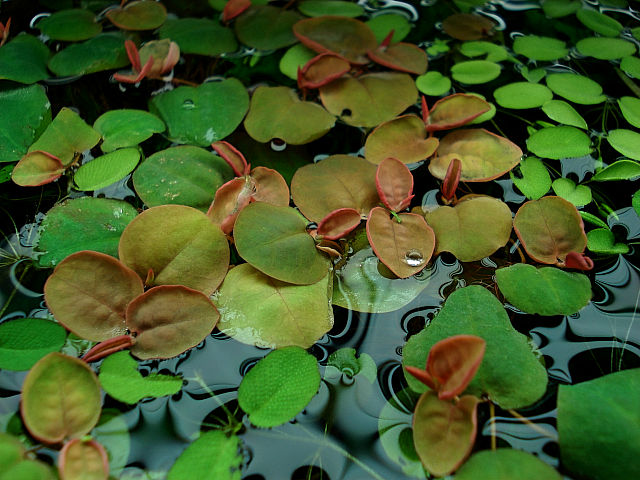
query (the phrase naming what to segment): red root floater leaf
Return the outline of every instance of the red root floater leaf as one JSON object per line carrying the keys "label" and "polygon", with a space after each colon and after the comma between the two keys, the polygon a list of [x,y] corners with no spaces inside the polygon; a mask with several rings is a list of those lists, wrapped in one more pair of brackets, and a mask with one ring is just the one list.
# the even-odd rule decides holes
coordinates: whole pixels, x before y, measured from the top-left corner
{"label": "red root floater leaf", "polygon": [[11,18],[9,18],[4,26],[0,21],[0,47],[5,43],[8,38],[10,29],[11,22]]}
{"label": "red root floater leaf", "polygon": [[559,265],[565,268],[576,269],[586,271],[592,270],[594,266],[594,261],[585,255],[585,254],[577,252],[569,252],[566,256],[565,260],[564,265]]}
{"label": "red root floater leaf", "polygon": [[76,438],[65,443],[59,454],[58,461],[58,470],[61,480],[84,478],[88,476],[93,479],[107,478],[109,474],[109,467],[108,456],[103,446],[95,440],[87,440]]}
{"label": "red root floater leaf", "polygon": [[97,361],[121,350],[132,347],[135,341],[134,338],[127,334],[125,334],[100,342],[89,350],[81,359],[88,363]]}
{"label": "red root floater leaf", "polygon": [[[129,83],[134,84],[139,82],[147,76],[151,70],[155,61],[151,55],[146,63],[138,73],[137,75],[124,75],[117,73],[112,76],[116,81],[124,83]],[[134,70],[138,71],[137,70],[134,66]]]}
{"label": "red root floater leaf", "polygon": [[422,118],[425,125],[425,129],[428,123],[429,117],[429,109],[424,95],[422,95],[421,98],[421,106]]}
{"label": "red root floater leaf", "polygon": [[139,52],[134,42],[130,40],[125,40],[125,48],[129,59],[134,70],[134,71],[139,72],[143,69],[142,68]]}
{"label": "red root floater leaf", "polygon": [[241,14],[251,6],[251,0],[229,0],[226,4],[223,10],[222,14],[222,18],[223,22],[227,23]]}
{"label": "red root floater leaf", "polygon": [[351,208],[342,208],[329,213],[318,225],[317,234],[322,236],[323,239],[330,240],[336,240],[345,236],[359,226],[362,218],[358,210]]}
{"label": "red root floater leaf", "polygon": [[247,162],[245,157],[239,150],[229,143],[225,141],[218,141],[211,144],[212,147],[220,157],[221,157],[230,165],[237,177],[247,175],[250,173],[250,166]]}
{"label": "red root floater leaf", "polygon": [[307,62],[302,69],[298,69],[298,86],[302,89],[316,89],[328,84],[347,73],[351,67],[348,61],[336,54],[326,52],[318,55]]}
{"label": "red root floater leaf", "polygon": [[456,198],[455,193],[459,183],[461,172],[461,162],[458,158],[453,158],[450,163],[441,187],[442,196],[446,204],[450,203]]}
{"label": "red root floater leaf", "polygon": [[253,181],[255,191],[250,201],[259,201],[268,203],[279,206],[288,206],[290,202],[290,191],[285,179],[280,173],[273,169],[260,166],[255,168],[251,171],[250,176]]}
{"label": "red root floater leaf", "polygon": [[405,366],[406,371],[418,380],[433,390],[436,390],[437,386],[430,374],[426,370],[420,369],[416,367],[410,366]]}
{"label": "red root floater leaf", "polygon": [[250,202],[255,191],[255,187],[252,178],[243,176],[231,180],[223,185],[217,190],[213,201],[207,213],[207,215],[213,223],[220,225],[223,232],[227,235],[231,233],[234,227],[235,221],[238,215]]}
{"label": "red root floater leaf", "polygon": [[403,210],[408,207],[413,197],[412,193],[414,182],[412,174],[404,163],[394,158],[387,158],[378,165],[376,173],[376,187],[381,200],[384,205],[392,211],[397,212]]}
{"label": "red root floater leaf", "polygon": [[479,116],[485,113],[491,109],[491,105],[487,102],[476,95],[457,93],[443,98],[437,101],[430,110],[430,114],[428,120],[425,124],[427,131],[431,132],[436,131],[450,129],[467,124]]}

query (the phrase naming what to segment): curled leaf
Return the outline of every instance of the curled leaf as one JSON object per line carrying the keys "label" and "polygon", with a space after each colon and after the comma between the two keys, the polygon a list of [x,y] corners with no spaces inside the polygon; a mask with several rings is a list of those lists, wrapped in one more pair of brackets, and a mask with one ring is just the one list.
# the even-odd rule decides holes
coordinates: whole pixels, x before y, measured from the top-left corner
{"label": "curled leaf", "polygon": [[490,104],[476,95],[466,94],[454,94],[438,100],[429,111],[428,120],[424,123],[428,132],[450,129],[466,124],[486,112],[490,111]]}
{"label": "curled leaf", "polygon": [[383,204],[392,211],[397,212],[404,210],[408,207],[414,195],[412,194],[414,182],[413,176],[407,167],[401,162],[394,158],[386,158],[378,165],[376,173],[376,184],[378,193]]}
{"label": "curled leaf", "polygon": [[358,226],[362,219],[360,214],[357,210],[350,208],[342,208],[332,212],[320,221],[318,225],[317,234],[322,236],[323,239],[330,240],[336,240],[344,237]]}
{"label": "curled leaf", "polygon": [[236,219],[241,210],[247,206],[255,192],[255,185],[250,177],[240,177],[229,181],[220,187],[216,192],[214,200],[209,209],[207,215],[213,223],[220,225],[224,234],[230,234],[234,227]]}
{"label": "curled leaf", "polygon": [[332,53],[322,53],[308,61],[298,73],[298,87],[302,89],[308,88],[312,89],[319,88],[342,76],[349,71],[351,67],[348,61],[341,57]]}

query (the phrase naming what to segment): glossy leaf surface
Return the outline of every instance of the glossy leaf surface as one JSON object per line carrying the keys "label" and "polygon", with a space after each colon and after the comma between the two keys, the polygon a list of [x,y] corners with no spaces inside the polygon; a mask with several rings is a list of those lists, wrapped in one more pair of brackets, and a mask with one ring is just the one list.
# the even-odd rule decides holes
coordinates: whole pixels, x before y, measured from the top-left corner
{"label": "glossy leaf surface", "polygon": [[636,46],[631,42],[618,38],[589,37],[582,39],[576,43],[577,50],[583,55],[592,57],[601,60],[614,60],[633,55],[636,51]]}
{"label": "glossy leaf surface", "polygon": [[318,224],[317,234],[328,240],[336,240],[344,237],[353,230],[360,225],[362,219],[360,214],[356,209],[344,208],[333,211]]}
{"label": "glossy leaf surface", "polygon": [[532,134],[527,140],[527,148],[536,155],[541,157],[553,159],[558,159],[580,157],[591,154],[591,141],[587,134],[580,130],[571,126],[554,126],[552,127],[546,127]]}
{"label": "glossy leaf surface", "polygon": [[569,104],[561,100],[551,100],[542,105],[542,110],[550,119],[563,124],[580,128],[585,130],[588,128],[585,119]]}
{"label": "glossy leaf surface", "polygon": [[35,37],[27,34],[23,34],[6,43],[0,50],[0,80],[8,80],[26,84],[32,84],[50,77],[47,69],[47,61],[50,55],[49,49],[39,40]]}
{"label": "glossy leaf surface", "polygon": [[55,54],[48,62],[48,68],[58,76],[65,76],[84,75],[102,71],[125,67],[129,63],[124,46],[124,37],[117,33],[103,33],[84,42],[72,44]]}
{"label": "glossy leaf surface", "polygon": [[167,18],[167,12],[165,7],[161,3],[150,0],[138,0],[129,2],[122,7],[110,10],[106,12],[107,18],[115,25],[119,28],[125,30],[152,30],[161,26]]}
{"label": "glossy leaf surface", "polygon": [[432,107],[429,113],[426,126],[426,130],[430,132],[434,131],[450,129],[466,124],[490,110],[490,104],[477,96],[466,94],[454,94],[438,100]]}
{"label": "glossy leaf surface", "polygon": [[483,60],[470,60],[457,63],[451,68],[451,75],[453,79],[461,83],[472,85],[487,83],[499,77],[501,72],[501,68],[499,64]]}
{"label": "glossy leaf surface", "polygon": [[495,450],[486,450],[475,453],[469,458],[456,474],[456,479],[461,480],[509,480],[516,478],[523,480],[561,480],[561,475],[552,467],[534,455],[524,451],[508,448],[499,448]]}
{"label": "glossy leaf surface", "polygon": [[610,145],[618,152],[632,159],[640,161],[640,133],[626,129],[616,129],[608,131],[607,139]]}
{"label": "glossy leaf surface", "polygon": [[[235,435],[228,435],[220,430],[212,430],[203,433],[183,451],[171,468],[168,473],[167,480],[181,480],[185,478],[197,478],[201,480],[241,480],[241,467],[243,459],[240,450],[242,444],[240,439]],[[215,455],[210,454],[215,451]]]}
{"label": "glossy leaf surface", "polygon": [[54,13],[49,16],[44,18],[37,22],[36,27],[45,35],[53,40],[68,41],[79,41],[86,40],[95,36],[102,31],[102,26],[95,21],[95,16],[91,11],[83,9],[65,9]]}
{"label": "glossy leaf surface", "polygon": [[413,163],[424,160],[432,155],[438,147],[438,139],[434,137],[427,138],[427,133],[423,120],[415,115],[406,115],[391,120],[380,125],[368,136],[365,145],[365,154],[368,161],[377,165],[387,158],[393,157],[406,164]]}
{"label": "glossy leaf surface", "polygon": [[623,96],[618,99],[617,102],[620,108],[622,114],[625,119],[633,126],[640,129],[640,98],[638,98],[627,96]]}
{"label": "glossy leaf surface", "polygon": [[76,172],[74,176],[74,182],[79,190],[86,191],[97,190],[108,186],[124,178],[135,168],[139,161],[140,157],[140,152],[135,148],[124,148],[106,154],[82,165]]}
{"label": "glossy leaf surface", "polygon": [[155,133],[162,133],[165,129],[165,125],[159,118],[152,114],[143,110],[129,109],[114,109],[102,114],[94,123],[93,128],[102,136],[103,140],[100,146],[103,152],[110,152],[119,148],[135,146],[152,136]]}
{"label": "glossy leaf surface", "polygon": [[109,467],[107,453],[102,445],[94,440],[83,440],[76,438],[66,443],[60,452],[58,463],[58,470],[62,479],[67,480],[106,480],[109,476]]}
{"label": "glossy leaf surface", "polygon": [[623,159],[615,162],[596,173],[592,178],[593,181],[603,181],[626,180],[632,179],[640,175],[640,165],[638,162]]}
{"label": "glossy leaf surface", "polygon": [[65,342],[67,334],[63,327],[54,322],[39,318],[18,318],[0,323],[0,368],[9,370],[20,371],[28,370],[39,360],[47,354],[61,349]]}
{"label": "glossy leaf surface", "polygon": [[292,32],[292,28],[302,17],[299,13],[289,10],[285,10],[269,5],[254,5],[244,12],[235,22],[235,32],[239,41],[251,47],[261,50],[272,50],[284,47],[296,43],[296,38]]}

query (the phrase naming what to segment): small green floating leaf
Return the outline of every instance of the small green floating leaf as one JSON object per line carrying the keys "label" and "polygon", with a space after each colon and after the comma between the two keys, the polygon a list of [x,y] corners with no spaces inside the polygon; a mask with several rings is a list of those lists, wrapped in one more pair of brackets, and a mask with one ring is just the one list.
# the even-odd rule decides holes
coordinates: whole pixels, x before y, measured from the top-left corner
{"label": "small green floating leaf", "polygon": [[550,61],[565,57],[569,51],[564,41],[554,38],[532,35],[519,36],[515,39],[512,47],[515,53],[523,55],[532,60],[543,61]]}
{"label": "small green floating leaf", "polygon": [[109,20],[120,29],[137,31],[142,30],[152,30],[161,26],[167,18],[167,12],[165,7],[161,3],[151,0],[138,0],[129,2],[123,7],[107,10],[106,15]]}
{"label": "small green floating leaf", "polygon": [[574,103],[587,105],[598,104],[606,101],[606,96],[602,94],[602,87],[595,81],[587,77],[578,74],[568,73],[554,73],[546,76],[547,86],[556,94]]}
{"label": "small green floating leaf", "polygon": [[300,12],[309,17],[317,17],[325,15],[335,15],[345,17],[357,17],[364,14],[364,9],[360,4],[345,1],[335,0],[306,0],[299,3],[297,7]]}
{"label": "small green floating leaf", "polygon": [[162,133],[165,129],[165,125],[158,117],[144,110],[126,109],[111,110],[101,115],[94,123],[93,128],[102,135],[103,139],[101,146],[102,152],[110,152],[119,148],[136,146],[156,133]]}
{"label": "small green floating leaf", "polygon": [[182,388],[182,378],[175,376],[152,373],[144,377],[137,371],[138,363],[125,350],[108,356],[102,363],[100,367],[99,380],[102,387],[112,398],[130,404],[136,404],[142,399],[148,397],[160,397],[175,394]]}
{"label": "small green floating leaf", "polygon": [[108,186],[120,180],[133,171],[140,159],[140,153],[137,148],[124,148],[108,153],[82,165],[76,172],[74,176],[74,182],[78,190],[86,191],[97,190]]}
{"label": "small green floating leaf", "polygon": [[[548,170],[542,161],[536,157],[528,157],[522,160],[515,170],[510,171],[510,178],[518,189],[529,199],[535,200],[545,195],[551,187],[552,182]],[[513,173],[519,170],[521,178]]]}
{"label": "small green floating leaf", "polygon": [[34,364],[48,353],[58,351],[64,345],[66,337],[66,330],[57,323],[48,320],[37,318],[21,318],[0,323],[0,368],[18,371],[29,370]]}
{"label": "small green floating leaf", "polygon": [[607,229],[609,229],[608,224],[595,215],[592,214],[588,212],[583,211],[579,211],[580,215],[584,221],[590,224]]}
{"label": "small green floating leaf", "polygon": [[557,426],[561,460],[566,469],[577,477],[600,478],[614,480],[625,480],[640,477],[640,464],[637,460],[640,456],[640,444],[637,440],[640,436],[640,412],[636,401],[640,393],[640,368],[617,372],[592,380],[573,385],[559,385],[558,399]]}
{"label": "small green floating leaf", "polygon": [[638,215],[639,217],[640,215],[640,189],[633,194],[632,199],[632,206]]}
{"label": "small green floating leaf", "polygon": [[559,178],[553,181],[552,186],[553,190],[557,196],[561,197],[575,205],[577,208],[591,203],[592,199],[592,193],[590,187],[583,185],[576,185],[572,179],[566,178]]}
{"label": "small green floating leaf", "polygon": [[218,22],[205,18],[187,18],[173,19],[168,19],[158,31],[160,39],[166,39],[165,38],[177,43],[182,54],[194,54],[210,56],[216,56],[235,51],[238,45],[232,30],[221,26]]}
{"label": "small green floating leaf", "polygon": [[592,150],[589,136],[577,128],[570,126],[555,126],[541,129],[531,135],[526,141],[527,147],[531,152],[540,157],[554,159],[572,158],[585,156],[590,154]]}
{"label": "small green floating leaf", "polygon": [[561,100],[549,100],[541,106],[543,111],[550,119],[559,123],[587,130],[588,128],[587,124],[583,117],[568,103]]}
{"label": "small green floating leaf", "polygon": [[26,450],[23,444],[17,438],[5,433],[0,432],[0,467],[3,473],[0,477],[0,480],[4,475],[4,473],[11,467],[23,461]]}
{"label": "small green floating leaf", "polygon": [[623,155],[635,160],[640,160],[640,133],[626,129],[615,129],[607,132],[607,140],[614,149]]}
{"label": "small green floating leaf", "polygon": [[47,62],[50,56],[49,49],[39,40],[33,36],[25,34],[21,34],[1,47],[0,52],[0,80],[8,80],[26,84],[31,84],[49,78],[49,73],[47,70]]}
{"label": "small green floating leaf", "polygon": [[129,64],[124,45],[125,37],[118,33],[103,33],[82,43],[72,44],[54,55],[48,62],[48,68],[58,76],[67,76],[82,75],[124,67]]}
{"label": "small green floating leaf", "polygon": [[300,347],[292,346],[273,351],[257,363],[244,377],[238,390],[238,401],[240,406],[249,416],[251,423],[259,427],[271,427],[280,425],[289,421],[302,411],[316,393],[320,384],[320,377],[316,359]]}
{"label": "small green floating leaf", "polygon": [[583,55],[592,57],[601,60],[613,60],[633,55],[636,51],[636,46],[631,42],[618,38],[590,37],[578,41],[576,45],[577,50]]}
{"label": "small green floating leaf", "polygon": [[430,96],[440,96],[448,93],[451,88],[451,80],[447,77],[443,76],[440,72],[434,71],[428,71],[426,74],[418,76],[416,79],[416,85],[419,91],[424,94]]}
{"label": "small green floating leaf", "polygon": [[594,9],[590,9],[582,8],[575,13],[579,21],[587,27],[595,32],[608,37],[616,37],[621,33],[623,26],[616,20]]}
{"label": "small green floating leaf", "polygon": [[557,315],[572,315],[588,304],[592,296],[590,279],[582,273],[567,272],[554,267],[547,267],[537,268],[533,265],[523,264],[516,264],[509,267],[497,269],[495,273],[497,283],[506,300],[522,311],[528,313],[548,316]]}
{"label": "small green floating leaf", "polygon": [[243,457],[240,451],[242,441],[235,435],[229,435],[220,430],[211,430],[203,433],[183,451],[168,472],[167,480],[182,480],[188,478],[196,478],[202,480],[240,480]]}
{"label": "small green floating leaf", "polygon": [[581,1],[577,0],[544,0],[546,1],[542,4],[542,8],[545,15],[550,18],[558,18],[566,16],[574,13],[581,8]]}
{"label": "small green floating leaf", "polygon": [[627,180],[640,176],[640,165],[638,162],[623,159],[615,162],[612,164],[599,171],[592,177],[592,181],[604,181]]}
{"label": "small green floating leaf", "polygon": [[494,98],[499,105],[506,108],[515,109],[526,109],[540,107],[552,99],[553,95],[552,91],[545,86],[540,84],[527,82],[515,82],[500,87],[494,91]]}
{"label": "small green floating leaf", "polygon": [[629,252],[629,246],[623,243],[617,243],[613,232],[607,228],[597,228],[587,233],[587,248],[594,253],[599,253],[611,255],[620,254],[625,254]]}
{"label": "small green floating leaf", "polygon": [[562,480],[561,475],[552,467],[535,456],[524,451],[508,448],[499,448],[495,450],[486,450],[474,453],[456,473],[455,478],[459,480],[511,480],[515,478],[522,480]]}
{"label": "small green floating leaf", "polygon": [[412,27],[406,17],[402,15],[391,13],[385,13],[384,9],[374,13],[374,16],[366,22],[367,26],[372,30],[378,43],[381,43],[392,30],[394,32],[392,37],[391,42],[401,42],[410,32]]}
{"label": "small green floating leaf", "polygon": [[39,461],[26,460],[19,463],[7,470],[3,470],[0,476],[0,480],[12,480],[16,479],[25,480],[56,480],[59,478],[49,465]]}
{"label": "small green floating leaf", "polygon": [[640,78],[640,58],[633,56],[628,56],[623,58],[620,64],[620,69],[630,76],[637,79]]}
{"label": "small green floating leaf", "polygon": [[302,44],[297,44],[290,47],[281,58],[279,64],[280,71],[285,75],[293,80],[297,80],[297,74],[298,68],[302,68],[306,63],[317,55],[317,53]]}
{"label": "small green floating leaf", "polygon": [[99,34],[102,30],[102,26],[96,22],[95,15],[91,11],[83,9],[69,9],[56,12],[51,15],[40,20],[36,26],[42,33],[53,40],[68,41],[81,41],[89,39]]}
{"label": "small green floating leaf", "polygon": [[460,47],[460,52],[467,57],[476,57],[486,55],[484,59],[490,62],[500,62],[507,59],[509,55],[507,51],[503,46],[485,41],[469,41],[463,43]]}
{"label": "small green floating leaf", "polygon": [[297,41],[294,35],[292,28],[297,22],[303,18],[299,13],[291,10],[284,10],[275,6],[265,5],[255,5],[246,10],[235,22],[235,32],[239,41],[248,46],[261,50],[273,50],[291,45]]}
{"label": "small green floating leaf", "polygon": [[538,83],[541,79],[545,77],[547,73],[544,68],[535,68],[530,70],[527,66],[522,66],[520,70],[521,75],[529,82],[534,83]]}
{"label": "small green floating leaf", "polygon": [[464,84],[468,84],[473,85],[486,83],[498,78],[501,72],[501,66],[496,63],[484,60],[472,60],[456,63],[451,69],[451,75],[453,79]]}
{"label": "small green floating leaf", "polygon": [[640,129],[640,98],[633,97],[627,96],[623,96],[617,100],[619,106],[622,114],[625,119],[633,126]]}

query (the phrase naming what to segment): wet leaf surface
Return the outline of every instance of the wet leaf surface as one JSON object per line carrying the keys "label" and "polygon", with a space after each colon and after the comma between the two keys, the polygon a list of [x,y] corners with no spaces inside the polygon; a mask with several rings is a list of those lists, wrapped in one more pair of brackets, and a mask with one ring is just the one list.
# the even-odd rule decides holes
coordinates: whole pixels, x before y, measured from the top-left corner
{"label": "wet leaf surface", "polygon": [[135,148],[124,148],[106,154],[94,159],[90,162],[83,164],[76,172],[74,176],[74,182],[78,190],[88,191],[97,190],[108,186],[122,179],[132,172],[138,163],[140,158],[140,152]]}

